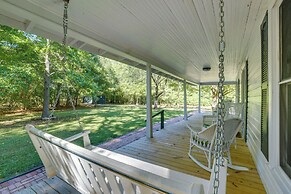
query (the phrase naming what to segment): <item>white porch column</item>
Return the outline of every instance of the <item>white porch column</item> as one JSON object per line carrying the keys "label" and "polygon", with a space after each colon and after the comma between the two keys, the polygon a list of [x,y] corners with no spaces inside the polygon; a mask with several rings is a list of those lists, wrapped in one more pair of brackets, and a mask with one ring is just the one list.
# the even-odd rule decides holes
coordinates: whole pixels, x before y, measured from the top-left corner
{"label": "white porch column", "polygon": [[187,113],[187,94],[186,85],[186,81],[185,78],[183,83],[184,97],[184,120],[187,120],[187,116],[188,118]]}
{"label": "white porch column", "polygon": [[238,103],[239,103],[240,87],[239,89],[239,80],[237,80],[236,86],[235,90],[236,88],[236,95],[235,102]]}
{"label": "white porch column", "polygon": [[198,96],[198,113],[201,113],[201,86],[199,83],[198,89],[199,87]]}
{"label": "white porch column", "polygon": [[152,104],[151,87],[151,75],[152,77],[151,69],[151,65],[147,63],[146,68],[146,134],[147,138],[152,138],[153,136],[152,116]]}

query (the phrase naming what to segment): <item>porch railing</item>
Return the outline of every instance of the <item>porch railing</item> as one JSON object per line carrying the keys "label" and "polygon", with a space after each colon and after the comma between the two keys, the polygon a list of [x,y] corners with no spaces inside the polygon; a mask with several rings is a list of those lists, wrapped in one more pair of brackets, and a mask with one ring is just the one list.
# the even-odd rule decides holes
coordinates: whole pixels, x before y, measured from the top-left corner
{"label": "porch railing", "polygon": [[[156,113],[157,114],[152,115],[152,118],[154,118],[159,115],[161,115],[160,119],[160,123],[161,129],[164,129],[164,112],[166,111],[162,110]],[[146,119],[145,122],[147,121]]]}

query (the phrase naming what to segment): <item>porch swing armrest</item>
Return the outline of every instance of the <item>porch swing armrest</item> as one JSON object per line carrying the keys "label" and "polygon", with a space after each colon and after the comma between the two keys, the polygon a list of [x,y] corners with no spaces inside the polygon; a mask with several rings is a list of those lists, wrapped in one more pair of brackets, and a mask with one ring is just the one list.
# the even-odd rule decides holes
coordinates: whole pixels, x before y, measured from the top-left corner
{"label": "porch swing armrest", "polygon": [[83,137],[84,148],[89,149],[93,148],[92,147],[89,136],[90,132],[89,130],[85,130],[80,133],[74,135],[65,139],[66,141],[71,142]]}

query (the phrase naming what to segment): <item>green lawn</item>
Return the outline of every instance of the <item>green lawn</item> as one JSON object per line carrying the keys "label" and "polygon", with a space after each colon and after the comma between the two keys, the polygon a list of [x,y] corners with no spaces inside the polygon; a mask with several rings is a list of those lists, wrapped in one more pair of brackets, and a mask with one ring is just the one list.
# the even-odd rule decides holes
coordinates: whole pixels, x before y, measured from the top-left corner
{"label": "green lawn", "polygon": [[[46,129],[46,124],[39,120],[39,118],[41,113],[13,113],[15,114],[1,115],[0,122],[0,181],[26,171],[42,164],[24,128],[25,124],[30,123],[34,124],[38,128],[43,130]],[[146,109],[144,108],[132,106],[106,106],[108,107],[86,108],[77,110],[83,124],[83,128],[91,131],[90,137],[92,145],[96,145],[109,140],[118,137],[145,126],[145,121]],[[55,115],[58,119],[51,122],[47,131],[48,132],[58,137],[65,138],[80,132],[81,130],[79,127],[78,123],[74,118],[73,111],[69,110],[70,111],[56,111]],[[165,109],[165,120],[182,114],[182,110],[172,109]],[[155,122],[159,121],[159,118],[155,118]],[[157,112],[158,110],[154,110],[153,114]]]}

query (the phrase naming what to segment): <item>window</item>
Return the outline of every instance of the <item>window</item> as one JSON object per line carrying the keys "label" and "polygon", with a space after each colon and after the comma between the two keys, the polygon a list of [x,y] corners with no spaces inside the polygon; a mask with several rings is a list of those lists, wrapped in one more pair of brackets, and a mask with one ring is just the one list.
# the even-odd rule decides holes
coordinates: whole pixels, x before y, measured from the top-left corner
{"label": "window", "polygon": [[269,152],[268,145],[269,147],[268,138],[268,14],[266,14],[266,15],[261,26],[261,59],[262,57],[261,78],[261,150],[265,156],[268,161],[268,150]]}
{"label": "window", "polygon": [[280,92],[280,164],[282,168],[291,179],[291,21],[291,0],[284,0],[280,8],[281,43],[281,59]]}

